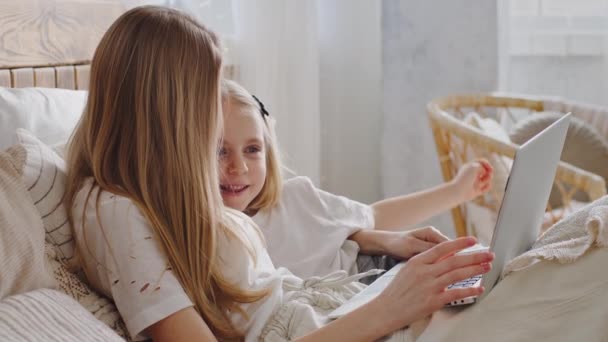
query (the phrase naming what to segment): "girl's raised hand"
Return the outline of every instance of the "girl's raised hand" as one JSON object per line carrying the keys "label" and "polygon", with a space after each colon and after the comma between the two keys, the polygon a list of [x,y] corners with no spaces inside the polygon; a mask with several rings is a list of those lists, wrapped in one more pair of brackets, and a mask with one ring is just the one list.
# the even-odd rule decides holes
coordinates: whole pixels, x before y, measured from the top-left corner
{"label": "girl's raised hand", "polygon": [[478,159],[478,160],[464,164],[459,170],[453,181],[459,194],[463,202],[471,200],[481,195],[491,189],[494,171],[493,168],[487,160],[483,159]]}
{"label": "girl's raised hand", "polygon": [[376,298],[376,302],[383,310],[378,310],[391,326],[391,331],[399,329],[427,316],[440,309],[450,302],[472,296],[480,295],[485,290],[481,287],[461,288],[447,290],[449,285],[476,275],[487,273],[490,269],[494,254],[490,252],[483,252],[465,255],[454,255],[461,250],[473,246],[476,242],[475,237],[465,237],[441,243],[430,249],[411,258],[398,273],[386,289]]}

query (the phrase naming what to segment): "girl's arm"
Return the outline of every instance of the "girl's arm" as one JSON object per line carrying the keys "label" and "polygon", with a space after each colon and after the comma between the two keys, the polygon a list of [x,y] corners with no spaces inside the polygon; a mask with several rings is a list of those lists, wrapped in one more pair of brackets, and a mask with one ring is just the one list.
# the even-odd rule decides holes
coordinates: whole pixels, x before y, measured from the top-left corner
{"label": "girl's arm", "polygon": [[375,225],[375,229],[384,230],[402,230],[409,226],[422,222],[442,212],[450,209],[460,204],[463,200],[456,183],[448,182],[430,189],[402,196],[385,199],[371,205],[374,212]]}
{"label": "girl's arm", "polygon": [[154,324],[147,329],[148,333],[154,342],[176,342],[187,341],[216,342],[217,340],[207,325],[198,313],[193,307],[190,307],[179,311]]}
{"label": "girl's arm", "polygon": [[438,214],[454,207],[466,201],[471,200],[489,190],[493,174],[492,166],[485,160],[475,162],[464,165],[453,180],[430,189],[407,195],[387,199],[372,204],[375,221],[375,229],[386,230],[402,230],[409,226],[422,222]]}

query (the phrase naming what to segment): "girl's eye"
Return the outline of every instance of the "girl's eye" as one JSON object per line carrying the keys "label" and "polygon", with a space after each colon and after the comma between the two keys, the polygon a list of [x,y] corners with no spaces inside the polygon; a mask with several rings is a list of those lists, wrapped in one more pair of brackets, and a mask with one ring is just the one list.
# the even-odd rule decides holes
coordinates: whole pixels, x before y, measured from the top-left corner
{"label": "girl's eye", "polygon": [[245,148],[245,152],[248,153],[257,153],[262,151],[261,147],[253,145],[254,146],[248,146]]}
{"label": "girl's eye", "polygon": [[218,156],[221,158],[225,157],[228,153],[227,149],[225,148],[220,148],[218,152]]}

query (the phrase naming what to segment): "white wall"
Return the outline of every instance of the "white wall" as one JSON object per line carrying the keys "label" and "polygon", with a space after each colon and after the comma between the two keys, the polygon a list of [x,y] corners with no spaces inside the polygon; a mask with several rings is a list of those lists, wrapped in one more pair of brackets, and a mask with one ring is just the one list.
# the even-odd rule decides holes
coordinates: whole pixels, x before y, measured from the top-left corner
{"label": "white wall", "polygon": [[[496,90],[498,77],[497,14],[496,1],[478,0],[424,1],[384,0],[382,10],[383,48],[384,122],[382,133],[382,187],[384,196],[393,196],[423,189],[442,182],[435,146],[427,118],[425,106],[431,98],[456,93],[491,91]],[[445,232],[453,235],[451,216],[444,215],[429,222]]]}
{"label": "white wall", "polygon": [[320,59],[321,148],[321,186],[326,190],[369,203],[381,198],[380,159],[380,149],[382,114],[381,15],[382,2],[362,0],[317,0],[319,27]]}

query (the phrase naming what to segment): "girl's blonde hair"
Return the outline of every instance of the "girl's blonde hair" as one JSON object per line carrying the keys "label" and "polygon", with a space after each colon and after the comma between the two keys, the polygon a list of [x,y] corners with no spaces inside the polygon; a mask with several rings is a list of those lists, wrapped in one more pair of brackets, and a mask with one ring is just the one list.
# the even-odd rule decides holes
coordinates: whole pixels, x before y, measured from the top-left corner
{"label": "girl's blonde hair", "polygon": [[237,303],[250,303],[261,299],[268,291],[249,292],[229,282],[222,276],[217,255],[217,233],[236,232],[233,224],[229,223],[219,190],[217,150],[221,135],[220,88],[222,55],[218,39],[214,33],[184,14],[167,8],[146,6],[132,9],[121,16],[108,30],[97,47],[91,64],[90,89],[85,111],[69,144],[69,172],[66,199],[72,224],[75,198],[87,178],[92,178],[95,186],[130,199],[143,213],[164,249],[174,273],[199,313],[217,337],[224,340],[242,339],[242,334],[233,327],[229,318],[229,312],[242,312]]}
{"label": "girl's blonde hair", "polygon": [[274,206],[279,200],[283,183],[281,171],[281,162],[274,129],[274,125],[275,121],[268,115],[263,115],[261,105],[247,90],[236,82],[229,80],[223,80],[221,89],[222,95],[222,102],[225,104],[229,103],[237,109],[250,111],[259,117],[264,122],[263,131],[266,156],[266,166],[267,172],[264,184],[260,192],[247,207],[245,213],[254,213],[260,210],[268,209]]}

